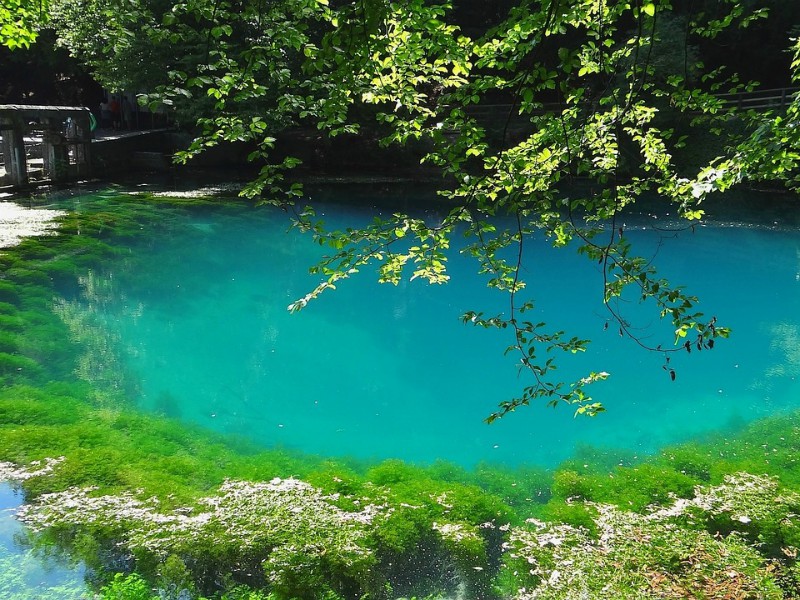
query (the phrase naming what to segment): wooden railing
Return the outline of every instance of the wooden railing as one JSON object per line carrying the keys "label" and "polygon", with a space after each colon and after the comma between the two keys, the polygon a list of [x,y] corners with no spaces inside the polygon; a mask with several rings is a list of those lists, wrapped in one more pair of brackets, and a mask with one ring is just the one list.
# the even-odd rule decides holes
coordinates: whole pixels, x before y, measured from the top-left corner
{"label": "wooden railing", "polygon": [[716,96],[728,106],[734,107],[739,110],[767,110],[772,109],[785,110],[792,101],[800,92],[800,88],[778,88],[731,94],[721,94]]}
{"label": "wooden railing", "polygon": [[[792,88],[778,88],[728,94],[717,94],[715,97],[722,101],[724,108],[733,108],[737,110],[785,110],[788,106],[800,93],[800,87]],[[521,117],[517,113],[518,105],[505,103],[503,104],[480,104],[467,107],[467,113],[471,116],[478,119],[492,118],[499,120],[508,117],[510,112],[514,110],[510,121],[515,122]],[[559,112],[564,108],[563,104],[548,102],[540,105],[534,110],[534,114],[542,114]]]}

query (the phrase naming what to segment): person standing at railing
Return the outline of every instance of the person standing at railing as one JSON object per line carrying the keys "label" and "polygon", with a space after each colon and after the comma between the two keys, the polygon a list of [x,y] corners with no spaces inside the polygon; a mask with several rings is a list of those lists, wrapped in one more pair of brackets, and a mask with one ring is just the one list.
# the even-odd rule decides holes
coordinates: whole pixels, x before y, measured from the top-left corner
{"label": "person standing at railing", "polygon": [[112,124],[112,128],[115,130],[119,130],[121,127],[121,106],[117,96],[112,96],[109,106],[110,108]]}

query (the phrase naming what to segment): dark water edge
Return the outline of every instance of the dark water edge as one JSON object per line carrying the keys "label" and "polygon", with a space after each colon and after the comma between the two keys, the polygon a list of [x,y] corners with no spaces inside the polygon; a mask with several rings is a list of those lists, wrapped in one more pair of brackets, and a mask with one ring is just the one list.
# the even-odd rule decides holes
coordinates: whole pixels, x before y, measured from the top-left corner
{"label": "dark water edge", "polygon": [[[725,474],[741,469],[774,474],[790,489],[800,489],[800,474],[796,466],[797,416],[793,414],[754,423],[731,423],[727,431],[706,436],[703,440],[662,450],[658,456],[633,459],[629,452],[587,447],[552,472],[532,466],[517,469],[483,464],[471,470],[445,463],[415,466],[392,460],[379,464],[298,455],[285,451],[267,451],[193,428],[188,432],[176,421],[113,408],[110,400],[71,377],[73,349],[56,347],[44,340],[71,338],[55,320],[47,323],[29,313],[45,309],[47,281],[39,278],[40,273],[69,291],[71,278],[88,268],[96,268],[110,248],[92,243],[64,248],[47,241],[21,248],[22,259],[2,265],[6,281],[23,287],[21,294],[2,287],[3,298],[16,310],[6,308],[7,326],[27,341],[16,348],[48,347],[48,353],[8,353],[38,361],[39,371],[31,363],[6,363],[0,402],[4,419],[0,434],[0,459],[24,463],[55,454],[66,455],[73,466],[56,476],[25,483],[27,498],[33,501],[43,492],[96,483],[111,491],[139,486],[160,497],[177,494],[181,501],[190,501],[230,476],[258,480],[297,475],[328,491],[346,494],[363,493],[368,484],[394,490],[391,502],[406,504],[430,502],[431,490],[460,494],[464,521],[475,525],[490,517],[516,522],[532,516],[589,524],[588,511],[575,507],[574,498],[588,499],[641,509],[652,502],[668,502],[670,493],[689,496],[695,486],[719,482]],[[411,549],[434,544],[418,531],[406,531],[396,522],[397,529],[383,533],[399,536],[395,551],[408,572],[417,571],[428,587],[405,582],[404,576],[390,570],[386,576],[397,590],[450,589],[419,564],[432,557],[444,561],[442,548],[432,548],[421,556]],[[748,214],[757,227],[796,227],[797,217],[794,199],[777,198],[754,210],[751,203],[741,199],[726,207],[735,212],[715,215],[721,222],[741,223]],[[156,580],[159,568],[144,561],[135,566]],[[385,184],[386,202],[394,202],[397,186]],[[96,224],[100,239],[109,234],[109,220]],[[422,521],[442,519],[433,506]],[[126,226],[140,226],[140,217],[134,215]],[[62,201],[57,194],[38,206]],[[126,569],[132,565],[124,562],[110,563]],[[93,532],[101,542],[107,531]],[[65,263],[63,256],[78,257]],[[425,196],[420,185],[420,203]]]}
{"label": "dark water edge", "polygon": [[[296,180],[303,184],[307,198],[325,202],[340,202],[345,189],[350,199],[347,203],[364,201],[372,204],[383,201],[386,209],[409,210],[429,209],[448,210],[447,202],[431,193],[435,189],[448,189],[448,184],[438,174],[424,171],[365,173],[361,171],[326,173],[310,170],[298,170]],[[192,168],[187,166],[165,173],[148,172],[144,184],[142,174],[121,175],[109,180],[94,180],[57,186],[43,187],[33,191],[8,193],[1,200],[36,205],[109,188],[140,191],[179,192],[206,189],[209,197],[234,198],[240,189],[257,175],[257,170],[249,166]],[[778,183],[763,182],[758,185],[741,186],[722,193],[710,194],[700,206],[707,213],[703,220],[711,223],[746,224],[773,227],[797,227],[800,223],[800,196]],[[676,214],[670,205],[651,193],[625,209],[627,215],[664,219],[673,225],[680,223],[669,219]],[[577,197],[595,192],[597,188],[591,183],[577,178],[561,185],[559,191],[564,195]]]}

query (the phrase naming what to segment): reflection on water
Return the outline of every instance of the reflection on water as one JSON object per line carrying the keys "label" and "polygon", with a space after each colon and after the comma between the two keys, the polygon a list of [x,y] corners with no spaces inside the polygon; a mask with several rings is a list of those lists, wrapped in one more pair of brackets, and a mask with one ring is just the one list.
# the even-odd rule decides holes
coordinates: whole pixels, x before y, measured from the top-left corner
{"label": "reflection on water", "polygon": [[16,245],[23,239],[27,237],[45,235],[56,227],[54,220],[65,213],[60,211],[37,208],[26,208],[14,203],[0,201],[0,248],[7,248]]}
{"label": "reflection on water", "polygon": [[30,548],[26,543],[27,537],[25,528],[13,517],[22,500],[9,484],[0,483],[0,598],[7,600],[77,600],[91,597],[83,581],[83,571],[81,567],[68,565],[61,559]]}
{"label": "reflection on water", "polygon": [[771,351],[778,361],[767,369],[765,375],[767,379],[788,377],[793,380],[800,376],[800,327],[797,323],[785,322],[772,325],[766,335],[771,339]]}
{"label": "reflection on water", "polygon": [[103,405],[117,405],[137,396],[138,390],[135,376],[130,375],[120,361],[121,341],[113,329],[106,328],[98,317],[98,313],[106,303],[114,301],[115,294],[112,281],[99,276],[92,270],[78,278],[81,300],[73,300],[55,298],[52,309],[68,327],[72,341],[78,342],[83,351],[77,358],[76,374],[83,380],[92,382],[92,398],[95,403]]}
{"label": "reflection on water", "polygon": [[[284,214],[267,210],[199,209],[177,223],[169,235],[143,240],[134,253],[83,282],[84,296],[76,305],[62,305],[66,317],[83,333],[99,326],[93,358],[120,375],[117,383],[135,394],[143,409],[200,423],[221,431],[242,434],[268,445],[283,445],[320,453],[431,462],[439,457],[470,466],[481,461],[554,465],[573,453],[577,445],[619,447],[639,454],[708,431],[739,425],[757,417],[798,407],[799,237],[795,229],[708,226],[674,233],[630,224],[628,236],[643,256],[653,256],[662,274],[685,285],[702,300],[699,308],[735,332],[711,352],[675,355],[670,365],[678,371],[675,383],[662,370],[663,356],[648,354],[604,327],[607,320],[600,302],[603,281],[595,266],[567,250],[554,250],[542,241],[531,241],[524,269],[537,305],[535,317],[571,334],[595,340],[586,355],[563,359],[560,377],[570,379],[592,370],[608,370],[612,378],[592,390],[610,411],[594,420],[574,419],[569,406],[551,410],[535,405],[488,427],[482,421],[499,402],[516,394],[525,383],[502,350],[511,342],[503,333],[462,326],[458,317],[469,308],[491,314],[508,310],[503,298],[485,288],[468,261],[454,253],[451,264],[452,284],[438,287],[416,282],[380,287],[371,272],[361,273],[295,316],[285,308],[317,283],[306,270],[323,251],[309,239],[288,231]],[[644,338],[670,341],[673,334],[650,313],[632,305],[624,309]],[[331,205],[318,207],[334,228],[369,221],[371,209]]]}

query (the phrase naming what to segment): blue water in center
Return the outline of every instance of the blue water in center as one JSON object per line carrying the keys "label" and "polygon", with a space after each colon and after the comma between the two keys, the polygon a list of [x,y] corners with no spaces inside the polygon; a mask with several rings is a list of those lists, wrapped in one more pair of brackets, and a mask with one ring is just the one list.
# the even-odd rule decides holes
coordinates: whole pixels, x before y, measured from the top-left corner
{"label": "blue water in center", "polygon": [[[558,356],[560,377],[569,380],[594,370],[610,372],[609,381],[592,385],[592,393],[609,411],[594,419],[573,416],[574,408],[531,405],[489,426],[482,421],[499,403],[519,393],[530,380],[516,371],[515,358],[503,353],[512,340],[508,331],[485,330],[461,323],[459,316],[470,309],[492,314],[508,311],[507,297],[487,288],[471,262],[454,251],[450,265],[452,283],[442,287],[405,279],[399,286],[380,285],[369,267],[293,316],[286,308],[319,282],[306,269],[325,252],[308,237],[287,229],[286,214],[269,209],[199,209],[174,224],[169,236],[158,235],[136,247],[135,258],[110,264],[87,288],[84,304],[104,325],[128,374],[138,382],[138,407],[247,437],[268,446],[282,446],[328,455],[376,459],[394,457],[425,463],[443,459],[470,466],[482,461],[553,466],[586,445],[622,449],[638,455],[708,432],[735,428],[761,416],[800,407],[800,233],[795,226],[716,222],[677,232],[653,229],[654,221],[633,216],[625,226],[636,251],[653,259],[660,272],[701,298],[699,309],[734,331],[730,340],[719,342],[713,351],[674,354],[670,364],[678,376],[671,382],[661,354],[646,352],[605,324],[608,316],[601,302],[603,280],[596,266],[570,249],[552,249],[544,239],[527,241],[524,275],[536,307],[531,319],[594,341],[586,354]],[[644,310],[631,303],[623,308],[648,344],[672,344],[671,328],[658,325],[655,307]],[[363,224],[382,209],[317,203],[331,228]]]}

